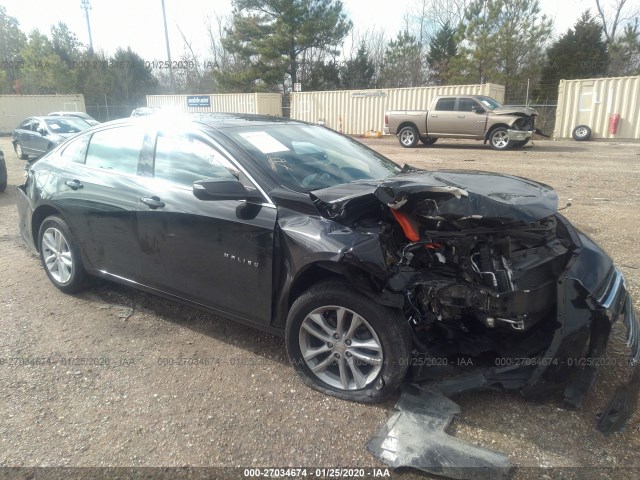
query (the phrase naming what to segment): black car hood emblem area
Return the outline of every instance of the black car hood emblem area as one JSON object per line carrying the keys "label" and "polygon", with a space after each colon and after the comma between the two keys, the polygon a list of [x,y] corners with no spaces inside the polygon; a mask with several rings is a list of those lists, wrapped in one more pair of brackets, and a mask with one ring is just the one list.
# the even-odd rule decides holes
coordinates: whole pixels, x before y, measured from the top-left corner
{"label": "black car hood emblem area", "polygon": [[343,223],[348,223],[354,216],[352,212],[362,210],[366,204],[376,199],[393,209],[396,209],[430,199],[423,209],[423,214],[433,219],[458,220],[469,218],[481,218],[507,222],[520,222],[531,223],[556,213],[558,209],[558,194],[549,186],[514,176],[486,172],[466,171],[418,171],[398,175],[387,179],[359,181],[314,191],[310,193],[311,199],[322,216]]}

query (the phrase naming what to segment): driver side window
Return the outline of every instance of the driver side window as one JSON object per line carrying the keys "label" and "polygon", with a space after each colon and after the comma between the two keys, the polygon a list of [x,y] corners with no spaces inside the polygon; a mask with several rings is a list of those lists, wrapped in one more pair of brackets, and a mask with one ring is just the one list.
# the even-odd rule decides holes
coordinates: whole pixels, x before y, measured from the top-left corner
{"label": "driver side window", "polygon": [[460,98],[458,102],[458,111],[467,112],[471,112],[475,110],[480,110],[481,108],[479,104],[474,100],[470,98]]}
{"label": "driver side window", "polygon": [[193,137],[178,135],[161,135],[157,137],[156,143],[154,165],[154,178],[174,183],[191,188],[194,181],[210,178],[225,178],[230,180],[238,178],[234,175],[235,167],[215,149],[209,145]]}

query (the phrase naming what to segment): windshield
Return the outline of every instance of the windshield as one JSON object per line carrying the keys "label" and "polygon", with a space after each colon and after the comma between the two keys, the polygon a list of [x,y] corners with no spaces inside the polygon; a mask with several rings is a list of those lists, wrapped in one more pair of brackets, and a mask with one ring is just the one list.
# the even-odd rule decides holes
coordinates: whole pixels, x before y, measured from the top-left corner
{"label": "windshield", "polygon": [[73,118],[65,117],[66,118],[46,119],[45,121],[48,128],[51,132],[58,134],[62,134],[77,133],[81,131],[85,130],[91,127],[88,123],[81,119],[77,118]]}
{"label": "windshield", "polygon": [[346,183],[356,180],[385,178],[400,173],[401,168],[389,160],[355,141],[320,126],[293,124],[274,124],[261,126],[224,129],[224,133],[230,137],[246,151],[283,186],[298,191],[310,191]]}
{"label": "windshield", "polygon": [[490,97],[484,96],[480,96],[476,98],[489,110],[493,110],[497,108],[501,108],[503,106],[501,103]]}

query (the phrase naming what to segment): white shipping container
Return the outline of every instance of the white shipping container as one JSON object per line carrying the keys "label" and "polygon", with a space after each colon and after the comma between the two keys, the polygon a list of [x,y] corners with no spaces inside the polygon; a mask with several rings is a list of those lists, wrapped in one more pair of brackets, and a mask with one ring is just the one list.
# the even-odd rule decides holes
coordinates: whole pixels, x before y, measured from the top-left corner
{"label": "white shipping container", "polygon": [[84,96],[80,94],[70,94],[68,95],[0,95],[0,134],[6,134],[10,133],[26,118],[32,116],[41,116],[56,111],[75,111],[86,112]]}
{"label": "white shipping container", "polygon": [[[239,93],[235,94],[204,94],[182,95],[147,95],[146,100],[147,107],[156,107],[175,110],[180,112],[195,113],[213,112],[255,114],[278,116],[282,116],[282,95],[275,93]],[[195,100],[200,100],[200,106],[194,106],[199,102]]]}
{"label": "white shipping container", "polygon": [[504,100],[505,86],[493,84],[478,85],[460,85],[387,89],[353,90],[319,92],[299,92],[291,94],[291,118],[314,123],[322,122],[327,126],[335,130],[354,135],[363,134],[368,131],[383,131],[385,110],[418,110],[427,109],[434,97],[442,95],[487,95],[501,102]]}
{"label": "white shipping container", "polygon": [[[571,138],[573,129],[579,125],[586,125],[592,130],[592,138],[619,139],[640,139],[640,75],[631,77],[620,77],[570,80],[561,80],[559,86],[554,137],[559,138]],[[610,133],[609,125],[611,117],[616,114],[620,116],[616,134]]]}

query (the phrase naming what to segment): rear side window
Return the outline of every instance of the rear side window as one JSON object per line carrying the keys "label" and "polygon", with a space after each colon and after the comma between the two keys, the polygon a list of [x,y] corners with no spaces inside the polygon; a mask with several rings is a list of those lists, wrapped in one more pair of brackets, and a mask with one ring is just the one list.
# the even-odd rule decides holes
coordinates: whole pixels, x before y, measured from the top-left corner
{"label": "rear side window", "polygon": [[443,98],[439,99],[436,105],[436,110],[439,111],[454,111],[455,107],[455,98]]}
{"label": "rear side window", "polygon": [[154,177],[163,180],[191,187],[194,181],[210,178],[226,178],[231,180],[236,178],[230,171],[233,167],[219,152],[209,145],[195,138],[187,136],[158,135],[156,144],[154,170]]}
{"label": "rear side window", "polygon": [[84,135],[71,141],[64,149],[61,154],[61,159],[68,162],[79,163],[85,163],[85,160],[87,152],[87,147],[89,143],[90,135]]}
{"label": "rear side window", "polygon": [[119,173],[134,175],[137,173],[138,165],[145,135],[143,130],[135,127],[125,126],[95,132],[91,138],[87,152],[86,159],[86,165],[90,167],[102,169]]}

